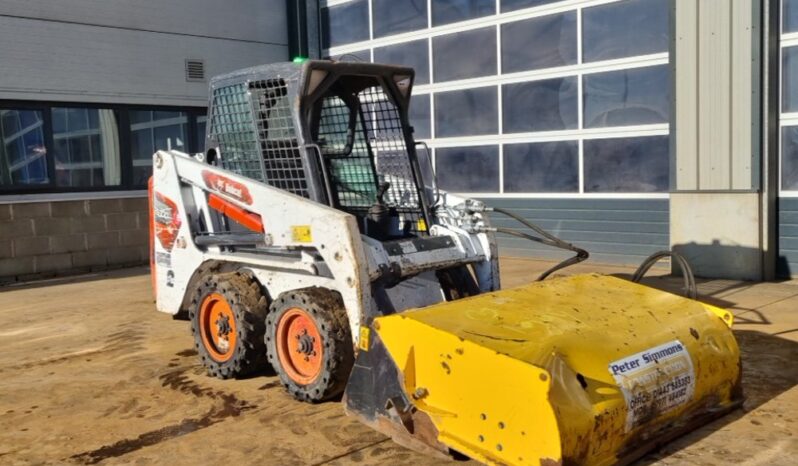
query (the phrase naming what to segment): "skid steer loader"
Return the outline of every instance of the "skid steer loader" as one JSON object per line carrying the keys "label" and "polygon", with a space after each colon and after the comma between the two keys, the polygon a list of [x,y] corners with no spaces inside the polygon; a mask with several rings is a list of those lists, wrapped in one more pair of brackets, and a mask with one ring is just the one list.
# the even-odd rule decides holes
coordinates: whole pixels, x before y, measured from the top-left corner
{"label": "skid steer loader", "polygon": [[270,365],[292,396],[315,403],[342,395],[345,411],[410,448],[436,455],[470,457],[489,464],[620,464],[741,404],[739,351],[731,331],[732,314],[715,307],[618,278],[593,274],[555,278],[501,291],[496,230],[573,251],[575,255],[554,269],[586,259],[587,253],[552,236],[522,218],[501,210],[529,228],[523,231],[491,227],[487,205],[439,190],[424,146],[414,142],[408,109],[414,76],[413,69],[373,64],[310,61],[254,67],[212,79],[205,152],[193,156],[174,151],[156,152],[150,188],[153,286],[158,310],[190,319],[197,351],[209,374],[223,378],[245,376]]}

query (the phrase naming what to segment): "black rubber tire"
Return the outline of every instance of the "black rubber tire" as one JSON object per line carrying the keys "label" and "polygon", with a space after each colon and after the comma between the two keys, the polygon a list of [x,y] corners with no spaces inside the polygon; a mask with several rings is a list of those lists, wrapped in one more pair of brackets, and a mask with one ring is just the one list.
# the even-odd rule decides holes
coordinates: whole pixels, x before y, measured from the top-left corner
{"label": "black rubber tire", "polygon": [[[323,288],[311,287],[283,293],[273,302],[267,315],[265,340],[268,359],[287,391],[297,400],[314,403],[332,399],[343,393],[354,363],[354,346],[347,313],[339,293]],[[287,373],[280,363],[277,350],[277,327],[283,315],[292,308],[302,309],[312,317],[321,338],[324,350],[320,373],[311,383],[304,385],[295,382]]]}
{"label": "black rubber tire", "polygon": [[[246,273],[230,272],[231,273],[210,274],[203,278],[194,293],[189,308],[189,318],[191,322],[191,330],[201,362],[206,368],[209,375],[223,379],[246,376],[268,367],[263,337],[265,330],[264,320],[268,311],[268,299],[264,295],[258,282]],[[199,305],[210,293],[218,293],[224,297],[233,312],[237,331],[237,337],[233,355],[228,361],[220,362],[213,358],[203,343],[200,332],[199,313]]]}

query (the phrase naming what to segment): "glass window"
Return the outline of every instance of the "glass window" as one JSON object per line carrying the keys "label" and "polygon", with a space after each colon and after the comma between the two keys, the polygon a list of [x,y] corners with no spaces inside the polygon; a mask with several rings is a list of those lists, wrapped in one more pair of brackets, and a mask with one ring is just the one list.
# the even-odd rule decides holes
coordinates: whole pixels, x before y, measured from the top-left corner
{"label": "glass window", "polygon": [[562,0],[500,0],[501,12],[505,12],[512,11],[524,8],[529,8],[551,3],[557,2]]}
{"label": "glass window", "polygon": [[453,192],[499,192],[499,179],[498,146],[477,146],[475,147],[440,148],[435,150],[436,158],[436,171],[438,183],[441,189]]}
{"label": "glass window", "polygon": [[432,16],[432,25],[437,26],[494,14],[496,13],[496,0],[431,0]]}
{"label": "glass window", "polygon": [[374,37],[382,37],[393,34],[427,28],[428,23],[427,16],[427,0],[373,0],[372,7]]}
{"label": "glass window", "polygon": [[667,65],[657,66],[584,75],[584,126],[588,128],[662,123],[668,123],[670,119],[670,96],[671,90],[669,73]]}
{"label": "glass window", "polygon": [[646,137],[588,140],[584,141],[584,168],[585,192],[666,192],[669,187],[669,136],[664,136]]}
{"label": "glass window", "polygon": [[361,51],[349,52],[344,54],[328,57],[336,61],[353,62],[364,62],[366,63],[371,62],[371,54],[370,50],[359,50]]}
{"label": "glass window", "polygon": [[120,184],[121,169],[117,120],[114,110],[106,109],[80,108],[69,108],[53,107],[52,112],[54,152],[55,156],[55,180],[57,186],[68,187],[91,187],[116,186]]}
{"label": "glass window", "polygon": [[425,139],[429,139],[431,136],[430,119],[430,95],[411,96],[409,110],[409,115],[410,123],[414,129],[414,137],[416,140]]}
{"label": "glass window", "polygon": [[0,109],[0,187],[16,185],[30,185],[45,184],[49,182],[43,126],[43,114],[40,110]]}
{"label": "glass window", "polygon": [[667,52],[669,48],[669,28],[670,0],[627,0],[583,9],[583,61],[588,62],[663,52]]}
{"label": "glass window", "polygon": [[547,16],[509,23],[502,25],[501,37],[502,45],[502,72],[507,73],[575,64],[577,60],[577,45],[576,12],[572,11],[566,13]]}
{"label": "glass window", "polygon": [[321,12],[322,34],[322,47],[327,48],[369,39],[369,27],[368,4],[367,0],[358,0],[326,8],[322,8]]}
{"label": "glass window", "polygon": [[415,84],[425,84],[429,83],[429,57],[428,40],[421,40],[397,44],[374,49],[374,62],[388,64],[397,64],[412,67],[416,70]]}
{"label": "glass window", "polygon": [[158,150],[176,150],[188,153],[187,138],[187,116],[185,112],[168,111],[133,110],[129,112],[131,125],[131,152],[133,163],[133,184],[138,185],[145,185],[152,172],[152,156]]}
{"label": "glass window", "polygon": [[579,188],[578,159],[578,142],[574,141],[537,143],[527,144],[509,144],[504,146],[504,192],[578,192]]}
{"label": "glass window", "polygon": [[789,47],[782,50],[783,55],[782,72],[782,112],[794,112],[798,111],[798,47]]}
{"label": "glass window", "polygon": [[196,151],[201,152],[205,152],[205,140],[206,134],[207,116],[202,115],[196,117],[196,122],[195,131],[196,139],[195,143]]}
{"label": "glass window", "polygon": [[433,38],[433,74],[435,82],[471,78],[497,74],[496,31],[494,27],[480,29],[445,35]]}
{"label": "glass window", "polygon": [[504,85],[502,89],[503,113],[503,132],[508,133],[573,129],[578,127],[578,89],[576,77],[568,77]]}
{"label": "glass window", "polygon": [[437,93],[434,97],[435,101],[435,137],[447,137],[492,134],[498,134],[497,87],[492,87],[481,88]]}
{"label": "glass window", "polygon": [[782,127],[782,189],[787,190],[798,190],[798,126]]}
{"label": "glass window", "polygon": [[783,0],[782,20],[783,24],[783,33],[794,32],[798,31],[798,0]]}

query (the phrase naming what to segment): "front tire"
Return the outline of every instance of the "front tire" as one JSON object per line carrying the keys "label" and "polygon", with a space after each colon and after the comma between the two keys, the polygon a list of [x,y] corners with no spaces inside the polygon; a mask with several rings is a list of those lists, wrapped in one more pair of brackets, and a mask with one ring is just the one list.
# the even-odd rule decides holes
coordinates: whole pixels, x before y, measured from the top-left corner
{"label": "front tire", "polygon": [[209,375],[223,379],[246,376],[267,366],[263,336],[265,328],[264,320],[268,310],[268,303],[257,281],[248,275],[237,272],[210,275],[204,279],[193,294],[189,312],[191,328],[198,354]]}
{"label": "front tire", "polygon": [[348,318],[340,295],[327,289],[313,287],[283,293],[273,302],[266,320],[265,342],[269,361],[289,393],[298,400],[309,402],[319,402],[336,397],[343,392],[354,362],[354,350]]}

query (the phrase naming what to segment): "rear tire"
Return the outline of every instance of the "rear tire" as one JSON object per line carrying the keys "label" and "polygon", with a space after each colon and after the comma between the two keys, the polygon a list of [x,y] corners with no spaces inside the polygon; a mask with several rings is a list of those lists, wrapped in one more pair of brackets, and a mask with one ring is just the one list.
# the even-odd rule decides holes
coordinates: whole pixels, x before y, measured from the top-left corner
{"label": "rear tire", "polygon": [[282,293],[272,304],[266,320],[265,342],[269,361],[289,393],[298,400],[309,402],[319,402],[336,397],[342,393],[348,380],[354,361],[353,343],[347,314],[340,295],[327,289],[313,287]]}
{"label": "rear tire", "polygon": [[202,280],[192,297],[189,313],[191,328],[198,354],[209,375],[223,379],[248,375],[267,366],[263,336],[265,329],[264,320],[268,310],[268,303],[257,281],[247,274],[234,272],[219,274],[209,274]]}

